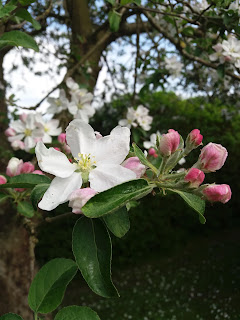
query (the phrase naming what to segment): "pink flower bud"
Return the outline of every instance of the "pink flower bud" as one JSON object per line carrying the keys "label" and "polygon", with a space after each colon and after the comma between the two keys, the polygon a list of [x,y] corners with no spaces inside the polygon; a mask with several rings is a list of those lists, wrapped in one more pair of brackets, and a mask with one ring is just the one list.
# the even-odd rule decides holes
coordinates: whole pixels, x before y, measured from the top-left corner
{"label": "pink flower bud", "polygon": [[33,164],[30,162],[27,162],[23,163],[23,164],[21,168],[21,172],[19,173],[32,173],[34,170],[35,169]]}
{"label": "pink flower bud", "polygon": [[153,156],[154,158],[158,158],[158,154],[156,152]]}
{"label": "pink flower bud", "polygon": [[5,176],[1,175],[0,176],[0,185],[8,183],[7,182],[7,180]]}
{"label": "pink flower bud", "polygon": [[132,171],[136,174],[136,178],[140,178],[145,172],[146,171],[146,167],[142,164],[138,158],[139,157],[130,157],[122,163],[122,166],[126,168],[131,170]]}
{"label": "pink flower bud", "polygon": [[13,157],[9,160],[6,170],[6,174],[11,177],[15,176],[20,174],[23,163],[23,162],[24,161],[17,158]]}
{"label": "pink flower bud", "polygon": [[63,144],[66,143],[66,134],[65,133],[61,133],[58,137],[58,141]]}
{"label": "pink flower bud", "polygon": [[11,148],[12,146],[13,150],[20,150],[18,149],[23,150],[25,149],[25,145],[23,141],[17,140],[13,141],[11,144]]}
{"label": "pink flower bud", "polygon": [[9,128],[5,130],[5,134],[7,137],[11,137],[16,135],[16,131],[13,129],[9,127]]}
{"label": "pink flower bud", "polygon": [[201,151],[201,153],[197,164],[199,168],[205,172],[213,172],[220,169],[224,164],[228,154],[227,150],[222,145],[213,143],[208,143]]}
{"label": "pink flower bud", "polygon": [[187,145],[189,142],[192,146],[192,147],[196,148],[197,146],[201,145],[203,138],[204,137],[200,134],[200,130],[196,129],[195,129],[191,131],[188,136],[186,141]]}
{"label": "pink flower bud", "polygon": [[83,189],[78,189],[72,192],[69,198],[69,207],[72,207],[72,212],[76,214],[78,214],[82,213],[81,208],[86,204],[88,200],[94,196],[97,192],[94,190],[90,188],[85,188]]}
{"label": "pink flower bud", "polygon": [[179,146],[180,142],[180,136],[178,132],[172,129],[169,129],[167,134],[163,134],[161,137],[159,147],[161,155],[166,157],[169,156],[176,151]]}
{"label": "pink flower bud", "polygon": [[214,202],[218,201],[224,203],[228,202],[231,198],[231,191],[230,186],[226,184],[216,185],[213,184],[206,187],[202,192],[208,201]]}
{"label": "pink flower bud", "polygon": [[34,170],[32,173],[34,174],[45,175],[41,170]]}
{"label": "pink flower bud", "polygon": [[63,148],[66,154],[70,154],[71,152],[71,151],[70,147],[66,144],[65,145],[64,143]]}
{"label": "pink flower bud", "polygon": [[28,114],[24,113],[22,113],[19,117],[20,120],[24,122],[25,122],[28,116]]}
{"label": "pink flower bud", "polygon": [[205,175],[202,171],[196,168],[191,168],[188,172],[186,176],[184,177],[184,181],[190,183],[190,187],[197,188],[198,188],[200,184],[204,181]]}
{"label": "pink flower bud", "polygon": [[225,62],[229,62],[233,60],[232,59],[230,56],[224,56],[224,60]]}
{"label": "pink flower bud", "polygon": [[100,132],[96,131],[94,132],[97,140],[103,137]]}
{"label": "pink flower bud", "polygon": [[148,152],[150,156],[151,154],[153,157],[156,153],[155,149],[154,148],[150,148]]}
{"label": "pink flower bud", "polygon": [[60,148],[56,147],[54,147],[55,150],[60,151]]}

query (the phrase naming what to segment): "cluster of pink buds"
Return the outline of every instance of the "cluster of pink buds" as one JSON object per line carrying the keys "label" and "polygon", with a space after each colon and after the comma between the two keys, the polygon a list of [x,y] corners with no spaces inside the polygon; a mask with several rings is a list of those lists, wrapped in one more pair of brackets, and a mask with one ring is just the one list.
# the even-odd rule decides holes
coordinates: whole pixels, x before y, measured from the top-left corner
{"label": "cluster of pink buds", "polygon": [[[44,173],[40,170],[35,170],[35,169],[34,165],[30,162],[23,162],[23,160],[15,157],[12,157],[9,161],[6,170],[6,175],[10,177],[17,176],[17,175],[30,173],[44,175]],[[4,184],[7,183],[7,180],[5,176],[1,175],[0,176],[0,184]],[[22,191],[25,189],[14,189],[17,191]]]}
{"label": "cluster of pink buds", "polygon": [[[58,137],[58,141],[59,141],[63,150],[62,151],[67,154],[70,154],[71,152],[70,148],[67,144],[66,139],[66,133],[61,133]],[[59,151],[60,151],[60,148],[54,148]]]}
{"label": "cluster of pink buds", "polygon": [[195,194],[200,196],[203,198],[212,202],[218,201],[225,203],[231,199],[231,190],[229,186],[225,184],[220,185],[210,184],[201,185],[205,178],[205,173],[215,172],[215,171],[220,169],[225,163],[228,153],[226,149],[219,144],[211,143],[202,148],[199,158],[195,165],[189,170],[183,170],[177,174],[172,171],[180,159],[187,156],[191,151],[202,144],[203,137],[198,129],[195,129],[190,132],[185,142],[185,146],[182,138],[177,131],[170,129],[167,134],[161,136],[159,143],[158,151],[162,157],[162,162],[159,171],[159,178],[164,177],[168,182],[175,178],[175,187]]}

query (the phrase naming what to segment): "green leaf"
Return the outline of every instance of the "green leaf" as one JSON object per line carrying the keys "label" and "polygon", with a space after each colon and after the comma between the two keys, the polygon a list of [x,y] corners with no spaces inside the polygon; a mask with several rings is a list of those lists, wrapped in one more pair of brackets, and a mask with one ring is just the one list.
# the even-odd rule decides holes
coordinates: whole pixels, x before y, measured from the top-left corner
{"label": "green leaf", "polygon": [[9,45],[10,46],[21,46],[23,47],[32,49],[37,52],[39,51],[38,45],[37,44],[33,38],[27,34],[23,32],[19,31],[15,30],[17,31],[10,31],[3,34],[0,38],[0,49],[3,49],[1,48]]}
{"label": "green leaf", "polygon": [[122,5],[126,5],[133,2],[133,0],[121,0],[120,4]]}
{"label": "green leaf", "polygon": [[158,175],[158,171],[157,168],[152,165],[146,158],[144,154],[140,148],[134,143],[133,144],[134,152],[137,157],[139,158],[140,162],[149,168],[157,175]]}
{"label": "green leaf", "polygon": [[130,223],[128,213],[126,207],[123,207],[113,213],[110,214],[105,216],[103,218],[108,228],[115,236],[120,238],[122,237],[129,231],[130,227]]}
{"label": "green leaf", "polygon": [[51,179],[48,177],[44,175],[34,174],[20,174],[22,175],[15,176],[9,179],[9,183],[3,184],[4,185],[0,185],[0,188],[33,188],[38,184],[49,184],[51,183]]}
{"label": "green leaf", "polygon": [[23,6],[30,5],[32,3],[36,2],[36,0],[19,0],[19,3]]}
{"label": "green leaf", "polygon": [[205,201],[203,200],[199,197],[190,193],[177,190],[173,189],[170,190],[180,195],[187,204],[199,214],[199,219],[202,224],[205,224],[206,220],[204,216],[205,208]]}
{"label": "green leaf", "polygon": [[0,320],[23,320],[22,317],[16,314],[12,313],[7,313],[9,314],[5,314],[0,317]]}
{"label": "green leaf", "polygon": [[110,30],[114,32],[117,32],[118,31],[121,19],[121,15],[117,12],[113,10],[109,12],[109,20]]}
{"label": "green leaf", "polygon": [[10,196],[5,194],[0,193],[0,204],[4,202],[6,199],[10,198]]}
{"label": "green leaf", "polygon": [[73,239],[72,243],[73,247],[73,252],[78,266],[81,272],[83,277],[93,292],[104,297],[118,297],[118,293],[111,279],[111,270],[112,250],[111,239],[107,230],[102,221],[98,220],[92,220],[82,216],[76,223],[73,230]]}
{"label": "green leaf", "polygon": [[100,319],[96,312],[91,309],[88,307],[73,306],[69,306],[60,310],[56,316],[55,316],[54,320],[100,320]]}
{"label": "green leaf", "polygon": [[88,217],[93,218],[97,218],[107,214],[111,213],[120,208],[124,206],[131,200],[136,200],[141,198],[145,196],[151,192],[154,186],[150,186],[146,180],[142,179],[135,180],[129,181],[119,185],[100,193],[96,195],[87,202],[82,208],[82,212]]}
{"label": "green leaf", "polygon": [[36,313],[47,313],[51,312],[57,308],[60,304],[62,300],[67,286],[73,278],[77,271],[77,267],[74,261],[70,259],[57,258],[50,261],[42,267],[36,275],[32,283],[29,291],[28,300],[29,305],[32,310]]}
{"label": "green leaf", "polygon": [[115,5],[116,1],[114,0],[105,0],[113,6]]}
{"label": "green leaf", "polygon": [[35,212],[33,207],[29,202],[23,201],[18,203],[17,208],[18,213],[19,213],[24,216],[30,218],[34,216]]}
{"label": "green leaf", "polygon": [[49,184],[39,184],[35,186],[31,193],[31,194],[30,198],[33,206],[36,211],[38,207],[38,205],[37,207],[39,201],[40,201],[46,191],[49,187]]}
{"label": "green leaf", "polygon": [[35,20],[27,10],[23,8],[20,8],[15,14],[15,16],[20,17],[22,19],[27,21],[31,23],[36,30],[40,30],[41,28],[41,26],[39,22]]}
{"label": "green leaf", "polygon": [[9,14],[18,7],[11,2],[13,1],[11,1],[4,6],[5,7],[0,8],[0,18],[4,18],[3,17],[8,15]]}
{"label": "green leaf", "polygon": [[141,5],[141,0],[134,0],[133,2],[137,5]]}

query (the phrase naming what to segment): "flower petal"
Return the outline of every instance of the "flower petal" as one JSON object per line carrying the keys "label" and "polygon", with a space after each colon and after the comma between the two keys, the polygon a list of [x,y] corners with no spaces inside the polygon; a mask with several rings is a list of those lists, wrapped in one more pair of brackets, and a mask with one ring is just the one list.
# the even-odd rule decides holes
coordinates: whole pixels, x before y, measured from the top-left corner
{"label": "flower petal", "polygon": [[21,133],[24,132],[25,128],[25,127],[24,123],[20,120],[16,120],[14,121],[10,124],[10,128],[14,129],[17,133]]}
{"label": "flower petal", "polygon": [[100,192],[104,191],[117,185],[130,180],[136,179],[136,174],[132,171],[119,165],[103,165],[99,166],[90,172],[89,177],[90,187],[95,190],[95,191]]}
{"label": "flower petal", "polygon": [[93,154],[95,158],[97,165],[108,164],[121,164],[125,159],[129,152],[130,134],[130,130],[126,127],[122,127],[118,126],[112,130],[109,136],[104,137],[96,141],[95,148]]}
{"label": "flower petal", "polygon": [[96,139],[93,128],[90,125],[83,121],[79,119],[74,119],[76,120],[71,121],[69,125],[66,130],[66,137],[67,143],[70,147],[73,156],[76,157],[78,156],[78,153],[87,154],[92,153],[93,147],[94,149]]}
{"label": "flower petal", "polygon": [[72,175],[76,168],[76,164],[71,164],[68,159],[63,153],[52,148],[47,149],[44,144],[40,141],[41,142],[38,142],[36,147],[35,150],[38,161],[39,166],[41,170],[49,173],[61,178],[66,178]]}
{"label": "flower petal", "polygon": [[77,189],[81,188],[82,182],[82,178],[80,173],[78,173],[74,172],[72,175],[67,178],[63,178],[55,177],[52,181],[49,188],[48,189],[44,195],[42,199],[38,205],[40,209],[50,211],[56,208],[58,205],[68,201],[70,194]]}

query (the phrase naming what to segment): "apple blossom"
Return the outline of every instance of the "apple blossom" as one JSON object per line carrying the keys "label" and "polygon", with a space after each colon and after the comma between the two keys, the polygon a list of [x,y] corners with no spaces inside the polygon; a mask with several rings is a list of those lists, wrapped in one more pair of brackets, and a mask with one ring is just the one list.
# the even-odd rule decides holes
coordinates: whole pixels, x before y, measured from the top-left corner
{"label": "apple blossom", "polygon": [[86,204],[88,200],[94,196],[97,192],[94,190],[90,188],[85,188],[81,189],[78,189],[72,192],[70,196],[69,197],[69,207],[72,207],[72,212],[76,214],[78,214],[82,213],[81,208]]}
{"label": "apple blossom", "polygon": [[169,129],[167,134],[163,134],[161,137],[159,145],[159,149],[162,156],[167,157],[169,156],[177,150],[179,146],[180,142],[180,136],[178,132],[172,129]]}
{"label": "apple blossom", "polygon": [[63,111],[68,109],[68,106],[69,102],[66,96],[65,90],[61,89],[58,98],[53,98],[51,97],[47,99],[47,101],[50,105],[47,110],[47,113],[52,114],[57,114]]}
{"label": "apple blossom", "polygon": [[89,92],[85,89],[79,89],[77,93],[77,94],[72,95],[72,101],[69,103],[68,108],[69,111],[74,117],[75,118],[84,120],[85,122],[89,122],[89,118],[93,116],[95,112],[95,110],[91,105],[91,104],[93,97],[92,93]]}
{"label": "apple blossom", "polygon": [[2,184],[6,184],[7,182],[7,180],[5,176],[1,175],[0,176],[0,186]]}
{"label": "apple blossom", "polygon": [[23,160],[21,160],[15,157],[13,157],[9,160],[6,170],[6,174],[11,177],[15,176],[19,174],[20,174],[20,169],[23,163]]}
{"label": "apple blossom", "polygon": [[218,185],[216,184],[212,184],[214,185],[210,185],[203,189],[202,193],[208,201],[216,202],[217,201],[224,203],[228,202],[231,198],[231,190],[229,185],[225,184]]}
{"label": "apple blossom", "polygon": [[133,127],[137,127],[136,118],[136,116],[135,111],[133,107],[129,107],[131,108],[128,108],[127,112],[126,119],[121,119],[118,124],[122,126],[127,127],[130,129],[133,125]]}
{"label": "apple blossom", "polygon": [[44,173],[40,170],[35,170],[31,173],[35,174],[44,175]]}
{"label": "apple blossom", "polygon": [[13,150],[20,150],[18,149],[22,150],[25,150],[25,146],[24,142],[19,140],[16,140],[11,143],[11,148],[12,146]]}
{"label": "apple blossom", "polygon": [[6,132],[4,132],[7,137],[15,136],[16,134],[15,130],[11,129],[13,128],[9,128],[4,131]]}
{"label": "apple blossom", "polygon": [[48,121],[42,117],[42,115],[38,113],[35,117],[36,121],[36,123],[38,126],[44,133],[41,139],[44,143],[52,143],[52,136],[57,136],[61,133],[62,129],[59,127],[59,120],[55,119],[48,120]]}
{"label": "apple blossom", "polygon": [[240,41],[232,35],[228,37],[228,40],[223,40],[222,45],[223,50],[223,54],[224,56],[228,56],[233,59],[239,59],[240,57]]}
{"label": "apple blossom", "polygon": [[21,167],[20,172],[21,173],[31,173],[33,172],[35,168],[33,164],[30,162],[24,162]]}
{"label": "apple blossom", "polygon": [[205,178],[205,174],[200,170],[196,168],[191,168],[188,172],[184,178],[184,181],[190,183],[190,187],[197,188],[203,182]]}
{"label": "apple blossom", "polygon": [[47,149],[42,142],[38,142],[35,150],[40,169],[56,176],[52,181],[49,187],[39,205],[40,208],[48,211],[52,210],[62,203],[68,201],[70,196],[73,191],[80,188],[84,182],[90,181],[90,187],[98,192],[106,190],[114,186],[129,180],[136,179],[136,174],[132,171],[120,165],[129,153],[130,131],[128,128],[118,126],[111,131],[110,135],[104,137],[100,139],[96,138],[94,131],[90,125],[80,119],[76,119],[71,122],[66,130],[66,139],[75,161],[71,164],[65,154],[57,151],[53,148]]}
{"label": "apple blossom", "polygon": [[127,159],[122,163],[122,166],[133,171],[136,175],[136,178],[139,178],[143,176],[146,170],[146,166],[143,165],[140,161],[138,157],[131,157]]}
{"label": "apple blossom", "polygon": [[227,150],[222,145],[213,143],[209,143],[202,149],[200,154],[199,159],[196,165],[196,167],[204,171],[205,172],[213,172],[220,169],[224,164],[228,154]]}
{"label": "apple blossom", "polygon": [[172,76],[176,77],[180,76],[183,66],[183,64],[177,60],[177,56],[173,56],[169,58],[165,57],[165,61],[166,65],[165,66],[166,68]]}
{"label": "apple blossom", "polygon": [[144,140],[143,145],[145,149],[155,148],[157,143],[157,136],[161,137],[160,136],[160,132],[158,130],[157,133],[154,133],[150,135],[150,141],[145,141]]}

